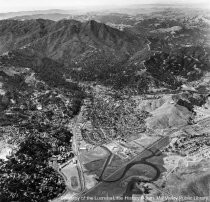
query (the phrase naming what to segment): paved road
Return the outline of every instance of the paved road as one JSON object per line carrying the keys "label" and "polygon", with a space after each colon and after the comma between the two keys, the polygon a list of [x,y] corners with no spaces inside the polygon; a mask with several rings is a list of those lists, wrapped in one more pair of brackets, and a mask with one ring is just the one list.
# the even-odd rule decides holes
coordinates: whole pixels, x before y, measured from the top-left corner
{"label": "paved road", "polygon": [[78,138],[77,134],[78,124],[80,122],[81,118],[81,111],[77,117],[74,128],[73,129],[73,141],[72,139],[73,149],[74,153],[77,158],[77,163],[79,178],[80,179],[81,191],[82,192],[86,189],[85,180],[83,169],[81,163],[80,155],[79,153],[79,149],[77,145],[78,143],[77,136]]}
{"label": "paved road", "polygon": [[[76,118],[75,124],[73,130],[72,146],[72,150],[73,150],[75,156],[77,156],[78,160],[78,171],[79,177],[81,188],[81,192],[79,194],[83,192],[84,192],[85,188],[85,181],[83,172],[82,167],[80,162],[79,151],[77,145],[77,132],[76,130],[78,126],[77,123],[78,125],[79,120],[81,117],[80,113]],[[69,188],[67,188],[68,186],[66,185],[66,188],[64,192],[60,195],[52,200],[50,201],[55,202],[61,201],[60,198],[60,197],[65,195],[69,192]],[[67,178],[59,169],[57,170],[56,170],[63,178],[66,184],[67,179]],[[77,195],[74,196],[77,197],[78,193]],[[66,164],[68,164],[67,162]]]}
{"label": "paved road", "polygon": [[[139,154],[132,159],[125,165],[124,165],[121,167],[116,171],[106,178],[101,181],[104,182],[113,182],[118,181],[124,177],[126,173],[130,168],[136,164],[145,164],[150,166],[154,168],[157,172],[157,173],[159,172],[157,167],[153,164],[149,162],[147,162],[147,158],[148,159],[154,156],[155,156],[155,152],[151,151],[154,149],[156,149],[156,152],[159,148],[160,149],[168,144],[168,137],[163,137],[161,138],[152,144],[144,150]],[[114,176],[113,175],[122,170],[123,169],[124,169],[123,173],[118,179],[114,180],[110,179]],[[144,157],[145,153],[147,153],[149,150],[152,154],[148,156]],[[136,159],[140,159],[142,160],[137,160],[136,162]],[[142,155],[142,159],[141,157]]]}
{"label": "paved road", "polygon": [[[82,196],[84,196],[89,193],[95,189],[100,185],[105,182],[111,182],[111,179],[112,177],[123,169],[125,168],[125,166],[130,164],[138,158],[141,158],[141,154],[142,155],[142,159],[143,159],[146,152],[148,152],[148,150],[151,150],[155,148],[158,149],[159,147],[159,149],[168,144],[168,137],[163,137],[159,139],[159,140],[152,144],[143,151],[136,156],[127,163],[126,164],[126,165],[121,166],[121,167],[112,173],[101,182],[100,182],[95,186],[88,190],[81,193],[82,194],[77,195],[78,198]],[[153,163],[152,165],[148,163],[147,161],[148,165],[153,166]],[[78,199],[74,199],[76,200],[72,200],[74,201],[78,201]]]}
{"label": "paved road", "polygon": [[[136,158],[142,158],[138,155],[143,155],[145,151],[151,148],[151,149],[162,142],[164,143],[167,137],[164,137],[160,139],[156,142],[151,145],[139,154],[132,159],[132,160],[127,163],[126,168],[123,166],[121,167],[117,170],[109,175],[107,178],[103,179],[103,174],[109,162],[112,155],[109,155],[103,167],[103,170],[101,175],[98,180],[100,181],[97,185],[90,189],[86,191],[85,188],[85,181],[82,166],[80,162],[80,158],[78,149],[77,144],[77,139],[76,130],[78,126],[77,123],[78,123],[80,118],[81,118],[80,115],[78,115],[75,126],[73,130],[74,135],[73,137],[74,151],[76,156],[78,156],[78,168],[80,171],[80,175],[81,189],[82,191],[76,195],[75,196],[75,197],[79,197],[86,194],[90,192],[96,188],[101,184],[104,182],[112,182],[117,181],[124,177],[124,176],[129,169],[134,165],[139,163],[144,164],[146,164],[153,167],[158,173],[158,171],[154,166],[153,164],[147,162],[141,161],[134,163],[133,160],[134,162]],[[118,172],[123,168],[125,168],[124,172],[123,173],[121,177],[116,180],[108,180],[110,179]],[[210,120],[210,117],[208,117],[198,121],[197,124],[201,124],[206,122]],[[169,137],[170,133],[173,133],[181,129],[186,127],[187,126],[183,126],[179,128],[168,132],[169,134],[164,135]]]}
{"label": "paved road", "polygon": [[103,166],[102,172],[101,173],[98,179],[96,180],[98,181],[102,181],[103,174],[110,161],[110,159],[111,159],[113,155],[111,151],[106,147],[105,146],[101,146],[101,148],[105,149],[109,154],[109,155],[106,160]]}

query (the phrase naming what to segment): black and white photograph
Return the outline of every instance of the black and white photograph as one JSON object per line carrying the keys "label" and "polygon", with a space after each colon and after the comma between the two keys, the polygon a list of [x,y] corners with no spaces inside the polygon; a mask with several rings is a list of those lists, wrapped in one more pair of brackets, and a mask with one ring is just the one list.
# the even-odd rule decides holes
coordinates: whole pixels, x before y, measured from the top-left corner
{"label": "black and white photograph", "polygon": [[0,202],[210,202],[210,0],[0,0]]}

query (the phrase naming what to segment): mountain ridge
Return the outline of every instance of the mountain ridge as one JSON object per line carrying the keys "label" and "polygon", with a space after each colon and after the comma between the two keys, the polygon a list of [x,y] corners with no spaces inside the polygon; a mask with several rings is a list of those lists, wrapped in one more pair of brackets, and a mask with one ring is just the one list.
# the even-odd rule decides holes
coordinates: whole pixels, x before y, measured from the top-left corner
{"label": "mountain ridge", "polygon": [[[65,19],[57,22],[43,19],[21,21],[13,20],[6,20],[0,21],[0,42],[4,41],[0,47],[0,53],[4,53],[0,60],[7,64],[38,68],[43,65],[42,61],[46,59],[50,64],[57,65],[57,72],[63,71],[65,76],[79,82],[88,81],[95,82],[99,82],[104,85],[110,85],[119,88],[129,87],[137,89],[137,92],[145,92],[149,89],[153,88],[157,89],[162,87],[175,90],[181,87],[182,84],[202,77],[208,66],[208,55],[205,49],[195,46],[172,50],[167,53],[164,51],[160,52],[152,50],[153,40],[151,43],[145,36],[140,36],[128,31],[123,31],[93,20],[82,22],[75,20],[69,20]],[[192,53],[192,57],[187,55]],[[56,67],[51,67],[56,71]]]}
{"label": "mountain ridge", "polygon": [[[57,54],[54,52],[59,50],[57,49],[64,49],[61,51],[65,52],[68,47],[72,46],[73,48],[73,43],[77,43],[77,48],[89,48],[86,46],[95,46],[102,49],[104,45],[105,46],[112,49],[116,51],[117,49],[123,52],[129,53],[135,51],[138,45],[141,45],[141,42],[139,38],[135,36],[110,27],[106,25],[92,20],[82,23],[78,21],[74,20],[63,20],[56,22],[40,19],[38,20],[31,20],[22,22],[13,20],[12,21],[8,20],[2,21],[0,23],[0,32],[3,32],[0,38],[2,45],[6,38],[7,39],[2,49],[0,46],[0,53],[6,52],[18,48],[27,48],[27,51],[31,47],[35,50],[42,51],[42,54],[48,57],[54,57],[54,59],[56,54],[58,58],[60,53]],[[12,28],[8,27],[8,30],[5,30],[5,26],[8,24],[13,24],[17,25],[16,27],[12,26]],[[10,38],[4,36],[5,32],[11,34]],[[32,27],[28,33],[26,27],[29,26]],[[21,33],[22,28],[27,33]],[[20,35],[14,34],[14,31],[19,34]],[[18,23],[20,24],[20,28],[18,27]],[[36,31],[37,28],[40,31]],[[29,35],[24,37],[23,35]],[[46,54],[43,54],[44,50]],[[83,46],[85,43],[86,47]],[[58,48],[55,49],[56,45]],[[28,41],[31,40],[31,43]],[[74,50],[71,52],[75,52]]]}

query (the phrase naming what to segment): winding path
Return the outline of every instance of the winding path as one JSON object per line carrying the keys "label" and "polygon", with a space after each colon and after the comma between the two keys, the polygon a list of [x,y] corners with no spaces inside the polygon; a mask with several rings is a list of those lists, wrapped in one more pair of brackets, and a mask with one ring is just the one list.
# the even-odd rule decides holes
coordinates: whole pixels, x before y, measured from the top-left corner
{"label": "winding path", "polygon": [[[110,180],[102,179],[103,172],[105,171],[105,167],[103,170],[102,174],[99,179],[103,182],[112,183],[112,182],[116,182],[120,180],[126,175],[127,171],[135,165],[139,164],[151,166],[155,171],[156,169],[156,174],[152,179],[148,180],[140,180],[143,182],[149,182],[156,181],[159,177],[161,173],[157,166],[156,165],[152,163],[147,161],[147,159],[151,158],[152,157],[156,156],[155,152],[154,154],[153,152],[150,156],[142,158],[140,161],[130,162],[132,163],[127,164],[121,176],[118,178],[114,180]],[[109,163],[110,157],[110,156],[107,159]],[[108,164],[107,162],[106,166]]]}

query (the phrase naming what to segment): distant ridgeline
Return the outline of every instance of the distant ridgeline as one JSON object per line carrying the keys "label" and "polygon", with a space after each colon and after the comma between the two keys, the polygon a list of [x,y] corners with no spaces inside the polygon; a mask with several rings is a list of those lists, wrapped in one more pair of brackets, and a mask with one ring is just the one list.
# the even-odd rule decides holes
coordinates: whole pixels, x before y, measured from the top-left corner
{"label": "distant ridgeline", "polygon": [[[149,89],[162,87],[170,89],[176,89],[182,85],[183,81],[192,81],[200,78],[209,67],[208,52],[201,46],[194,46],[182,48],[176,48],[174,44],[171,48],[166,43],[166,47],[157,42],[166,35],[168,40],[173,38],[173,34],[165,33],[156,34],[156,39],[152,38],[154,34],[153,32],[143,35],[136,33],[132,29],[126,29],[122,31],[104,24],[92,20],[83,23],[75,20],[63,20],[56,22],[49,20],[38,19],[21,21],[15,20],[6,20],[0,21],[0,53],[5,53],[1,60],[3,63],[33,68],[47,83],[59,85],[61,83],[65,85],[62,81],[61,77],[70,78],[75,81],[92,81],[111,86],[118,90],[126,88],[132,89],[137,93],[143,93],[148,91]],[[147,28],[150,24],[142,22],[141,27]],[[177,30],[176,35],[183,34],[183,31]],[[163,24],[163,28],[169,26],[170,24]],[[8,38],[8,32],[12,36]],[[150,23],[157,23],[155,20]]]}

